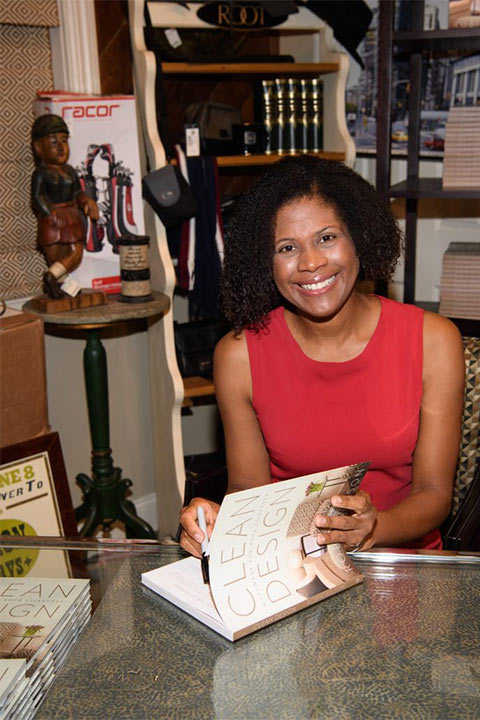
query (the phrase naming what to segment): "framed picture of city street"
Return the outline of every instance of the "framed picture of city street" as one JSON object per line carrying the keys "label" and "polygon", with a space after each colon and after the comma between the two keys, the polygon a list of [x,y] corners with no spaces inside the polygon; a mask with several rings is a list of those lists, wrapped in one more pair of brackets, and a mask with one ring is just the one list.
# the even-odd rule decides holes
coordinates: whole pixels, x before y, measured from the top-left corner
{"label": "framed picture of city street", "polygon": [[[480,54],[461,57],[425,57],[423,72],[420,147],[420,154],[425,157],[443,157],[446,124],[449,108],[455,105],[480,105]],[[374,154],[376,150],[377,78],[377,52],[378,0],[365,0],[374,14],[366,35],[356,50],[365,64],[363,69],[352,57],[346,95],[346,116],[348,128],[356,144],[358,154]],[[393,56],[392,118],[391,137],[393,155],[405,155],[407,151],[408,131],[408,113],[409,65],[408,58],[399,59]],[[425,4],[424,30],[447,29],[449,22],[449,0],[429,0]],[[410,30],[411,0],[395,0],[395,31]]]}

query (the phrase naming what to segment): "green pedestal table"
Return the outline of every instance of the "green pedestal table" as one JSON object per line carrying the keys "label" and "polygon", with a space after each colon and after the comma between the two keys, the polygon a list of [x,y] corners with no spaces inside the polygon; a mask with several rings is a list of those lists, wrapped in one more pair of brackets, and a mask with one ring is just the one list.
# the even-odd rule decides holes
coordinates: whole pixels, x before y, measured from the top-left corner
{"label": "green pedestal table", "polygon": [[92,459],[91,476],[81,472],[76,479],[83,492],[83,503],[75,509],[77,521],[85,520],[79,533],[83,537],[92,536],[96,528],[101,525],[107,531],[117,519],[125,525],[127,537],[155,538],[154,531],[148,523],[137,515],[134,504],[125,497],[127,489],[133,484],[130,479],[123,478],[121,468],[115,467],[109,437],[109,410],[107,361],[106,352],[101,340],[101,330],[113,324],[129,324],[145,318],[151,318],[162,315],[169,307],[168,297],[161,293],[154,293],[152,301],[135,304],[120,302],[117,296],[110,297],[108,304],[58,313],[43,313],[32,307],[31,301],[22,306],[24,311],[41,315],[46,325],[63,326],[86,333],[86,345],[84,351],[84,367],[88,412],[92,443]]}

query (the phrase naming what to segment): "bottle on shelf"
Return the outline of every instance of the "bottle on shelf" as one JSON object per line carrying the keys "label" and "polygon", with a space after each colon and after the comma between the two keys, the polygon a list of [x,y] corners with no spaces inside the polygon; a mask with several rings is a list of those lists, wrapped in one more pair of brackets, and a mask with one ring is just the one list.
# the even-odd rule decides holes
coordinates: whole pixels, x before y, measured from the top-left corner
{"label": "bottle on shelf", "polygon": [[297,112],[296,104],[297,102],[297,92],[296,81],[293,77],[286,80],[286,89],[287,93],[285,120],[285,150],[289,152],[294,153],[298,148],[296,142]]}
{"label": "bottle on shelf", "polygon": [[323,100],[323,85],[320,79],[314,78],[308,81],[307,103],[308,107],[308,150],[312,152],[318,152],[322,149],[323,141],[322,124],[323,120],[322,116]]}
{"label": "bottle on shelf", "polygon": [[298,86],[298,104],[297,115],[296,138],[296,146],[300,152],[308,152],[308,81],[302,78],[297,80]]}
{"label": "bottle on shelf", "polygon": [[262,92],[262,118],[266,133],[266,143],[265,154],[271,154],[273,149],[272,143],[273,117],[273,109],[272,105],[273,101],[273,80],[263,80],[261,84]]}
{"label": "bottle on shelf", "polygon": [[288,150],[288,139],[286,135],[286,105],[287,101],[286,86],[286,80],[282,78],[275,78],[274,83],[275,93],[277,105],[276,122],[274,128],[276,128],[276,138],[274,134],[274,142],[276,146],[276,152],[281,154]]}

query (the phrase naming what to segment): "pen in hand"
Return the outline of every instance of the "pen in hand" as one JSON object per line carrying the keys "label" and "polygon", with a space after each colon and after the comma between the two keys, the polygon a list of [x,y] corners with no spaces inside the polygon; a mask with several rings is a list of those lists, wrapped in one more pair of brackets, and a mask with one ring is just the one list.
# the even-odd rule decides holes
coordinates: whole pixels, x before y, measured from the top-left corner
{"label": "pen in hand", "polygon": [[208,552],[209,543],[208,539],[206,522],[204,509],[202,506],[198,506],[197,511],[198,524],[204,536],[201,545],[202,554],[201,561],[202,574],[203,578],[205,584],[209,584]]}

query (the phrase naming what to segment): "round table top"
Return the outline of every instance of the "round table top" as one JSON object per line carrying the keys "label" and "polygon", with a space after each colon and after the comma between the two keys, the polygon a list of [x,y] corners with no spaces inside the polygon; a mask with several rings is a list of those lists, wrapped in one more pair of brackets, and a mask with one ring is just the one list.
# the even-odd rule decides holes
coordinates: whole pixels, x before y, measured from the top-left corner
{"label": "round table top", "polygon": [[118,295],[109,295],[107,304],[55,313],[45,313],[31,306],[33,302],[29,301],[23,305],[23,311],[39,315],[43,318],[44,322],[58,325],[79,326],[89,328],[101,327],[110,324],[151,317],[162,314],[170,307],[170,300],[166,294],[154,291],[152,300],[140,303],[131,303],[121,302]]}

